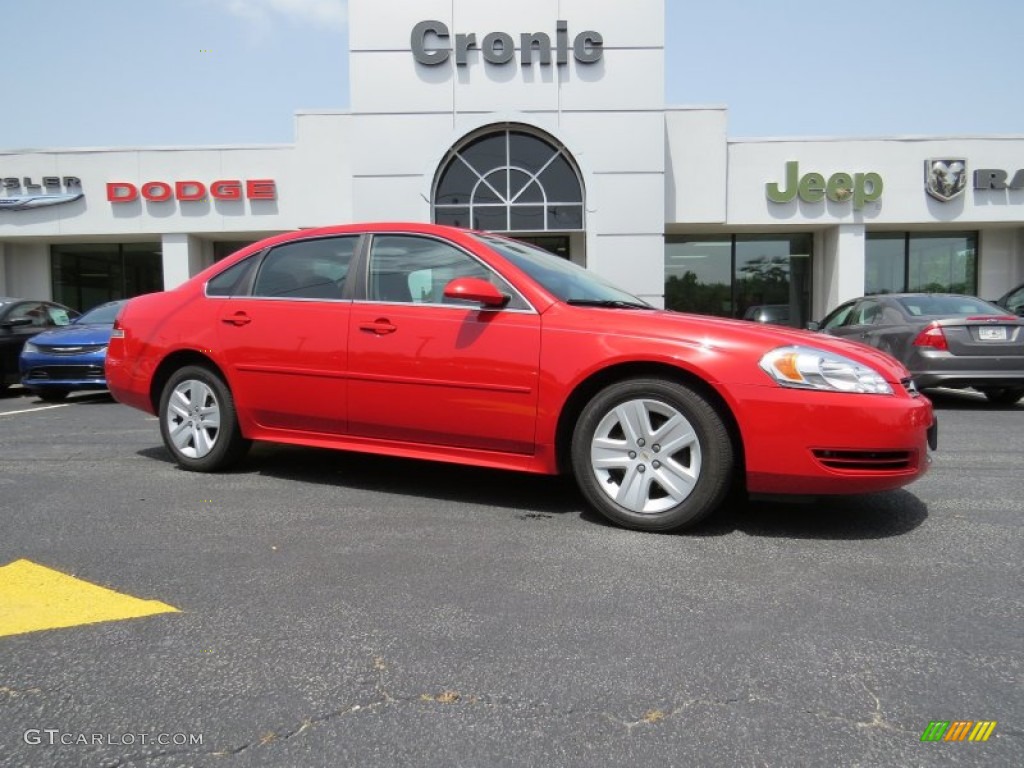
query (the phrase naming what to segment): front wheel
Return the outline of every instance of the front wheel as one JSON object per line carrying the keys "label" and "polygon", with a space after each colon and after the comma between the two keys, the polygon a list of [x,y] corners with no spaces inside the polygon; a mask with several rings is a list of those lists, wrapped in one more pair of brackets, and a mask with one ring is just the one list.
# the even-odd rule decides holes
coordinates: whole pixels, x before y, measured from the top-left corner
{"label": "front wheel", "polygon": [[187,366],[176,371],[167,382],[161,395],[159,414],[161,432],[165,445],[183,469],[194,471],[210,472],[230,466],[244,455],[250,444],[241,434],[231,392],[220,377],[207,368],[200,366]]}
{"label": "front wheel", "polygon": [[734,473],[733,445],[722,417],[703,395],[684,385],[661,379],[633,379],[613,384],[596,395],[583,409],[572,438],[572,463],[577,482],[586,499],[607,518],[622,526],[645,531],[666,531],[695,525],[713,512],[727,495]]}
{"label": "front wheel", "polygon": [[1008,406],[1013,405],[1020,401],[1024,396],[1024,388],[1005,387],[1005,388],[984,389],[983,393],[988,400],[995,404]]}

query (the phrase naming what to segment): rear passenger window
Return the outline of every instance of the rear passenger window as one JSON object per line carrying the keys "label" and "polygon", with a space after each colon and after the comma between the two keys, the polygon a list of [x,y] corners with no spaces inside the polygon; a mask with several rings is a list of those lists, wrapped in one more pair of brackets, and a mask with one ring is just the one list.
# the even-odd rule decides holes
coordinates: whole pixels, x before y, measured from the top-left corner
{"label": "rear passenger window", "polygon": [[247,274],[255,261],[252,256],[233,265],[211,279],[207,282],[206,291],[207,296],[229,296],[236,295],[241,288]]}
{"label": "rear passenger window", "polygon": [[359,239],[357,235],[306,240],[285,244],[272,249],[263,262],[257,275],[253,291],[253,296],[304,299],[340,300]]}

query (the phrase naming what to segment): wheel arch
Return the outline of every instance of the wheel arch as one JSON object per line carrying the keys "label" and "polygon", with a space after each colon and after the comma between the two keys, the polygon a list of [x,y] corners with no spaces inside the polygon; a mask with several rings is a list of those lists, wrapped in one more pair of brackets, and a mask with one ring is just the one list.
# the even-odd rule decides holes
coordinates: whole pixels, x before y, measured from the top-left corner
{"label": "wheel arch", "polygon": [[171,353],[160,362],[151,379],[149,397],[154,413],[159,413],[161,395],[167,382],[176,370],[189,365],[199,365],[209,369],[218,376],[230,387],[227,378],[219,365],[207,355],[192,349],[182,349]]}
{"label": "wheel arch", "polygon": [[705,380],[690,371],[665,363],[637,361],[621,363],[609,366],[593,373],[577,385],[563,404],[557,423],[555,439],[558,471],[563,475],[571,470],[571,447],[573,430],[585,406],[598,392],[615,383],[631,379],[644,378],[659,378],[687,386],[704,396],[722,418],[732,443],[737,463],[737,477],[742,483],[745,477],[745,457],[742,436],[737,420],[731,408],[719,392]]}

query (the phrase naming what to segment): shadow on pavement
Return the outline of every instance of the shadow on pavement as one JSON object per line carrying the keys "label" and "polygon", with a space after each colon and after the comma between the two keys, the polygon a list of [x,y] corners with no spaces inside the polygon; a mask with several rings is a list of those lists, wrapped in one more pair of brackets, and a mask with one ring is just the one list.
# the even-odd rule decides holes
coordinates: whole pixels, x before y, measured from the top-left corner
{"label": "shadow on pavement", "polygon": [[973,390],[931,389],[923,393],[931,400],[935,411],[951,410],[970,411],[974,410],[991,411],[1024,411],[1024,400],[1013,405],[1000,405],[989,402],[985,396],[979,392]]}
{"label": "shadow on pavement", "polygon": [[[536,475],[370,455],[285,446],[258,444],[232,474],[254,473],[285,480],[513,509],[521,519],[534,519],[540,515],[573,514],[590,523],[620,530],[588,507],[571,478]],[[671,535],[702,537],[727,535],[737,531],[752,536],[801,539],[864,540],[894,537],[910,532],[922,524],[928,516],[927,506],[912,494],[904,490],[878,494],[785,501],[757,501],[736,495],[730,498],[719,512],[697,528]],[[138,452],[143,456],[169,463],[172,457],[161,445]]]}

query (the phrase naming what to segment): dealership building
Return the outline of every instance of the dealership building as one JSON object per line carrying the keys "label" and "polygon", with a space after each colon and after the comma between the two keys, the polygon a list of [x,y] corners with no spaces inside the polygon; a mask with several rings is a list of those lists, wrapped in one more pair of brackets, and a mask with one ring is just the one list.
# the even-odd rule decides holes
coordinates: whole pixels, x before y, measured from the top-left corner
{"label": "dealership building", "polygon": [[364,221],[428,221],[512,233],[586,266],[644,299],[674,309],[743,318],[767,306],[777,319],[797,326],[864,292],[919,290],[964,292],[993,299],[1024,279],[1024,136],[732,139],[726,106],[670,106],[665,103],[664,0],[529,0],[508,5],[467,0],[349,0],[350,109],[297,113],[293,144],[264,146],[0,150],[0,295],[49,298],[83,310],[106,300],[173,287],[243,244],[295,228]]}

